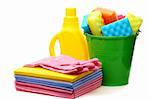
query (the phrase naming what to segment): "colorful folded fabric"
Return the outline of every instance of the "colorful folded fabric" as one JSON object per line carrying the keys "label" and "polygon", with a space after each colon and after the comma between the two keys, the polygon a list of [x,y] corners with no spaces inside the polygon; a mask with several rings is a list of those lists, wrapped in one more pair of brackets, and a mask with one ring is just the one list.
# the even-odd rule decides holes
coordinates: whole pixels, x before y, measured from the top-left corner
{"label": "colorful folded fabric", "polygon": [[[80,61],[67,57],[64,61],[60,59],[65,56],[60,56],[62,57],[50,57],[52,61],[48,62],[48,58],[35,62],[29,65],[36,65],[34,68],[34,66],[28,67],[30,66],[24,66],[15,70],[14,72],[15,76],[15,80],[16,90],[21,91],[36,93],[54,96],[66,98],[73,99],[80,96],[85,94],[101,86],[102,80],[102,76],[101,64],[97,59],[93,59],[86,61]],[[66,74],[58,72],[43,68],[44,67],[35,67],[38,65],[35,64],[43,63],[45,66],[44,62],[48,65],[50,66],[57,67],[57,69],[61,68],[62,65],[64,71],[65,67],[64,69],[65,65],[67,70],[71,70],[75,68],[73,66],[79,65],[83,65],[81,67],[84,65],[88,66],[88,64],[94,64],[98,66],[99,64],[99,69],[89,70],[86,72],[79,74]],[[67,58],[69,59],[67,60],[66,60]],[[70,68],[69,66],[70,64]]]}
{"label": "colorful folded fabric", "polygon": [[19,85],[17,81],[16,86],[16,90],[20,91],[24,91],[29,92],[41,94],[55,96],[65,98],[71,98],[72,99],[74,97],[73,94],[65,93],[67,92],[62,92],[51,90],[45,88],[37,87],[32,87],[34,86],[30,84],[26,85],[26,83],[22,83],[20,84],[19,82]]}
{"label": "colorful folded fabric", "polygon": [[89,75],[84,77],[85,78],[82,78],[79,80],[73,83],[60,81],[50,80],[39,78],[30,77],[24,76],[20,76],[16,75],[16,77],[15,75],[16,81],[29,83],[43,85],[43,86],[54,87],[61,88],[67,90],[71,90],[72,92],[73,88],[75,89],[85,84],[86,83],[91,82],[91,81],[96,79],[100,77],[102,77],[102,72],[101,74],[100,70],[97,70],[97,71]]}
{"label": "colorful folded fabric", "polygon": [[50,90],[52,89],[46,87],[46,88],[44,87],[43,89],[43,86],[38,86],[40,85],[36,86],[38,85],[24,83],[16,82],[16,88],[18,91],[22,91],[35,93],[48,95],[60,97],[65,98],[73,99],[78,97],[82,95],[92,91],[96,89],[101,86],[101,81],[98,81],[98,82],[90,84],[85,87],[81,88],[80,89],[73,92],[74,93],[69,93],[64,91],[62,92],[58,91],[54,91],[54,89]]}
{"label": "colorful folded fabric", "polygon": [[74,93],[72,92],[80,89],[83,87],[85,87],[89,85],[90,84],[94,84],[92,83],[98,82],[102,80],[103,79],[99,77],[95,79],[84,84],[83,84],[80,86],[76,88],[70,89],[72,90],[67,90],[67,89],[60,87],[62,88],[60,88],[56,86],[47,86],[39,84],[29,83],[28,82],[16,81],[16,83],[22,83],[29,84],[37,86],[41,86],[41,87],[45,88],[56,91],[70,93]]}
{"label": "colorful folded fabric", "polygon": [[98,70],[101,66],[101,64],[97,58],[84,61],[78,60],[73,58],[69,56],[63,55],[61,55],[57,57],[50,56],[50,57],[39,60],[30,64],[25,65],[25,66],[32,67],[40,67],[50,70],[62,73],[69,74],[80,74],[84,72],[86,72],[92,70]]}
{"label": "colorful folded fabric", "polygon": [[71,98],[73,99],[91,91],[101,86],[102,78],[102,71],[100,70],[96,70],[98,71],[94,71],[88,75],[85,76],[73,82],[60,81],[51,79],[40,78],[32,77],[25,75],[15,75],[16,83],[16,89],[19,91],[24,91],[28,92],[44,94],[49,95],[61,97],[66,98]]}
{"label": "colorful folded fabric", "polygon": [[86,72],[78,75],[73,75],[60,73],[53,71],[45,69],[38,67],[31,68],[29,67],[22,67],[20,68],[19,68],[14,71],[15,75],[21,75],[33,77],[42,78],[50,79],[62,81],[71,82],[75,82],[75,81],[80,79],[81,78],[82,78],[87,75],[93,72],[93,71]]}

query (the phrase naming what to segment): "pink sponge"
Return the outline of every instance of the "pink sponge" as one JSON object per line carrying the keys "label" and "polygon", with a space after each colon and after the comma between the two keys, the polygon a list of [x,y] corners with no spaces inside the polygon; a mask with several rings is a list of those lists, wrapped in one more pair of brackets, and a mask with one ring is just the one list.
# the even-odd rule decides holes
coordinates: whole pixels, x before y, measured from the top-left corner
{"label": "pink sponge", "polygon": [[120,20],[126,17],[123,15],[119,15],[117,16],[118,20]]}

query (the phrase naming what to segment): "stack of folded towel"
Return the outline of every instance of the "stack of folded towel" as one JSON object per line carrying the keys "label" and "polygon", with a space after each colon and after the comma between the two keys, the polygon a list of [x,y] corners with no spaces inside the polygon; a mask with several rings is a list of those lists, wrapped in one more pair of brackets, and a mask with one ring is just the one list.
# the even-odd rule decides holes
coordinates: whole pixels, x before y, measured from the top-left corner
{"label": "stack of folded towel", "polygon": [[30,64],[28,64],[22,67],[15,70],[15,74],[16,82],[15,80],[16,88],[17,90],[22,91],[37,93],[55,96],[66,98],[75,98],[87,93],[101,86],[102,78],[101,63],[97,60],[99,59],[93,59],[85,61],[80,61],[70,57],[69,56],[61,55],[62,56],[54,57],[48,57]]}

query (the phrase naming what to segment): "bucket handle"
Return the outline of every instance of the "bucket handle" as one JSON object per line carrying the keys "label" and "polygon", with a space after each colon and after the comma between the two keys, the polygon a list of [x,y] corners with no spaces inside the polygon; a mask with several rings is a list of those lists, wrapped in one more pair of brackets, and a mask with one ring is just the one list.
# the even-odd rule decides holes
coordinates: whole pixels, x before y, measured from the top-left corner
{"label": "bucket handle", "polygon": [[137,30],[139,31],[137,32],[136,33],[137,37],[141,32],[142,34],[141,30]]}

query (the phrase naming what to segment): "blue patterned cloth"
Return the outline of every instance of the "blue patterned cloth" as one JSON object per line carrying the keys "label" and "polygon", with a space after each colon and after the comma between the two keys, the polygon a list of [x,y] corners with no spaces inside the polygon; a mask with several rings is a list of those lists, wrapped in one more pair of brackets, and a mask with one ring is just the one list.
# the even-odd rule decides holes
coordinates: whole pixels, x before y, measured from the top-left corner
{"label": "blue patterned cloth", "polygon": [[101,28],[102,30],[103,35],[106,36],[129,36],[133,33],[132,30],[132,29],[129,22],[128,18],[124,18],[124,19],[119,20],[110,24],[106,25]]}

